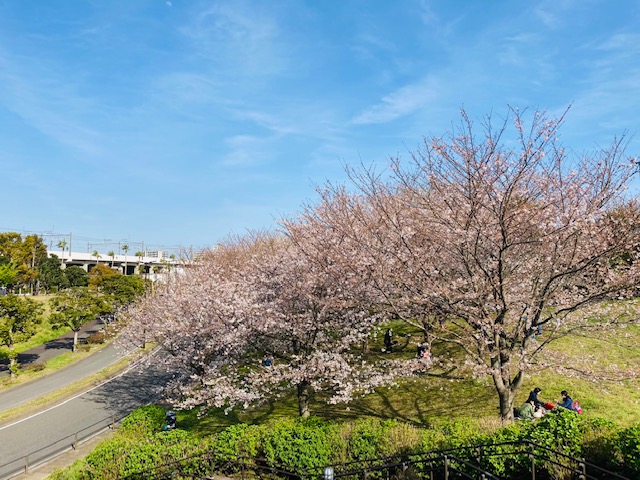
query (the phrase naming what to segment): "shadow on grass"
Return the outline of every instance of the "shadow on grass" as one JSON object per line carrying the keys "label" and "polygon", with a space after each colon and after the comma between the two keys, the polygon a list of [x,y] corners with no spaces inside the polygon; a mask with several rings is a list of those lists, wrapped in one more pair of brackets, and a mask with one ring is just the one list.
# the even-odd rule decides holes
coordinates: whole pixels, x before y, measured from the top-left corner
{"label": "shadow on grass", "polygon": [[[360,398],[355,399],[347,405],[343,404],[333,405],[326,403],[327,396],[316,394],[311,403],[311,414],[327,420],[338,421],[347,421],[369,417],[387,420],[395,419],[419,427],[425,428],[456,418],[498,417],[496,409],[489,411],[487,405],[497,405],[497,398],[493,387],[476,382],[465,381],[437,376],[426,377],[404,382],[395,387],[385,388]],[[197,411],[180,412],[179,421],[181,428],[205,434],[216,432],[236,423],[262,424],[279,417],[298,417],[297,403],[295,393],[290,394],[249,409],[234,409],[226,413],[221,409],[212,409],[200,418]]]}

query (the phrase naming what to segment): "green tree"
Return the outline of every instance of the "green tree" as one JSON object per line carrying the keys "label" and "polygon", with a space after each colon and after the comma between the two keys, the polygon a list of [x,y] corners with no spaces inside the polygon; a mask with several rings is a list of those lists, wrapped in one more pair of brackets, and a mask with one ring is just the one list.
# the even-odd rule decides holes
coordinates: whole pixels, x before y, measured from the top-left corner
{"label": "green tree", "polygon": [[107,255],[112,258],[111,263],[111,267],[113,267],[115,259],[115,252],[112,250],[107,253]]}
{"label": "green tree", "polygon": [[37,235],[28,235],[23,239],[21,235],[15,232],[0,233],[0,257],[3,257],[5,264],[7,259],[14,264],[17,270],[16,284],[30,287],[33,292],[38,275],[37,270],[39,266],[47,257],[47,250],[41,237]]}
{"label": "green tree", "polygon": [[64,261],[64,252],[66,248],[67,243],[64,239],[59,242],[58,242],[57,246],[62,249],[62,255],[60,260],[61,262],[61,267]]}
{"label": "green tree", "polygon": [[44,261],[42,263],[39,268],[39,278],[46,291],[48,291],[54,288],[61,290],[70,286],[70,283],[64,272],[60,267],[60,261],[56,255],[52,254],[52,256]]}
{"label": "green tree", "polygon": [[0,264],[0,286],[3,286],[11,288],[15,284],[18,273],[15,267],[10,263],[6,263],[4,264]]}
{"label": "green tree", "polygon": [[122,249],[125,253],[124,273],[124,275],[127,275],[127,253],[130,248],[128,244],[124,244],[122,247]]}
{"label": "green tree", "polygon": [[137,296],[143,293],[145,289],[145,281],[138,275],[134,275],[126,276],[111,268],[105,265],[98,265],[93,269],[89,275],[89,279],[90,287],[109,297],[109,301],[116,305],[124,305],[133,302]]}
{"label": "green tree", "polygon": [[145,280],[138,275],[125,276],[120,274],[114,276],[104,277],[102,285],[102,292],[107,295],[111,296],[115,305],[124,305],[132,303],[138,296],[144,293],[145,289]]}
{"label": "green tree", "polygon": [[14,347],[17,342],[25,341],[35,334],[37,325],[40,321],[40,314],[42,311],[42,306],[33,300],[12,295],[0,296],[0,345],[8,348],[8,356],[10,360],[10,368],[11,376],[15,376],[15,370],[17,366],[17,355],[14,350]]}
{"label": "green tree", "polygon": [[92,254],[92,256],[96,258],[96,264],[99,264],[99,260],[101,257],[100,253],[96,250],[94,250]]}
{"label": "green tree", "polygon": [[81,267],[77,266],[69,266],[63,271],[71,287],[85,287],[89,285],[89,276],[87,272]]}
{"label": "green tree", "polygon": [[51,300],[52,314],[50,318],[50,322],[54,327],[68,326],[74,333],[73,347],[72,350],[76,352],[78,333],[84,324],[96,319],[100,315],[108,313],[112,310],[111,306],[96,292],[92,292],[88,288],[82,287],[73,287],[59,293]]}
{"label": "green tree", "polygon": [[12,260],[14,256],[13,252],[18,248],[16,246],[22,243],[22,239],[20,234],[16,232],[5,232],[0,234],[0,256],[4,257],[9,260]]}

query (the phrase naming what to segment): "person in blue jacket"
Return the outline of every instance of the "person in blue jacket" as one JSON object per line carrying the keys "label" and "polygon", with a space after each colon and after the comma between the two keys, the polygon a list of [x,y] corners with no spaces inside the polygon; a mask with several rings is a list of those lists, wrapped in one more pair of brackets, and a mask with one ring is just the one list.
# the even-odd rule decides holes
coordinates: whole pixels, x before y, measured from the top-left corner
{"label": "person in blue jacket", "polygon": [[536,408],[538,408],[544,405],[544,401],[543,403],[538,397],[538,395],[542,392],[541,388],[537,387],[535,387],[530,393],[528,398],[527,401],[533,401]]}
{"label": "person in blue jacket", "polygon": [[559,402],[557,402],[558,406],[571,410],[573,410],[573,401],[566,390],[561,391],[562,400]]}

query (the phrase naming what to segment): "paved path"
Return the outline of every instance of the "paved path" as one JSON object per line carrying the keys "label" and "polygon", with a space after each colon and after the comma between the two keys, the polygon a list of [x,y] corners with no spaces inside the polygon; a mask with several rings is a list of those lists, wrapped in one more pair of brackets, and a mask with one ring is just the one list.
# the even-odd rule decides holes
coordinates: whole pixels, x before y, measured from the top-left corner
{"label": "paved path", "polygon": [[[11,478],[25,469],[25,465],[32,467],[45,461],[54,455],[69,449],[76,439],[83,440],[102,430],[114,420],[118,420],[142,405],[159,400],[161,390],[170,377],[167,373],[154,367],[142,365],[133,365],[123,373],[81,394],[63,401],[55,406],[16,421],[8,420],[0,428],[0,479]],[[0,391],[0,411],[8,409],[33,400],[99,371],[119,360],[127,353],[111,344],[89,356],[60,370],[15,387]],[[22,363],[45,361],[72,349],[73,332],[58,339],[22,353]],[[83,328],[80,338],[85,338],[102,327],[98,321]],[[9,375],[5,364],[0,374]]]}
{"label": "paved path", "polygon": [[0,392],[0,411],[9,409],[51,393],[69,384],[98,372],[121,359],[126,354],[111,343],[105,347],[94,353],[84,359],[55,372]]}
{"label": "paved path", "polygon": [[[74,333],[70,331],[58,338],[20,353],[17,358],[20,365],[25,365],[35,363],[43,363],[55,357],[72,350]],[[103,322],[98,319],[84,325],[79,332],[78,337],[79,341],[84,340],[92,334],[101,330],[104,326]],[[9,376],[8,359],[0,359],[0,376]]]}
{"label": "paved path", "polygon": [[24,469],[27,463],[30,467],[43,462],[60,452],[68,450],[75,440],[87,438],[103,429],[112,422],[113,417],[117,420],[140,406],[159,400],[162,388],[171,377],[168,373],[152,366],[141,365],[135,366],[116,377],[82,394],[67,400],[58,405],[16,422],[0,428],[0,479],[10,478]]}

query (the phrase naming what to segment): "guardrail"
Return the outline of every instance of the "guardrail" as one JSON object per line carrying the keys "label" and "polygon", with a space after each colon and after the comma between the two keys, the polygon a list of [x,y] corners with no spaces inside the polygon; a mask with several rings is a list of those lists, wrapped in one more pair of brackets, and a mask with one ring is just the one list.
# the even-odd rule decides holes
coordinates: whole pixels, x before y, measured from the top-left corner
{"label": "guardrail", "polygon": [[113,429],[117,423],[121,421],[126,415],[120,417],[112,415],[103,419],[74,433],[61,438],[55,442],[37,450],[29,452],[22,457],[11,461],[0,466],[0,479],[4,480],[14,478],[24,474],[28,474],[33,469],[68,451],[75,449],[80,445],[101,433],[109,429]]}

